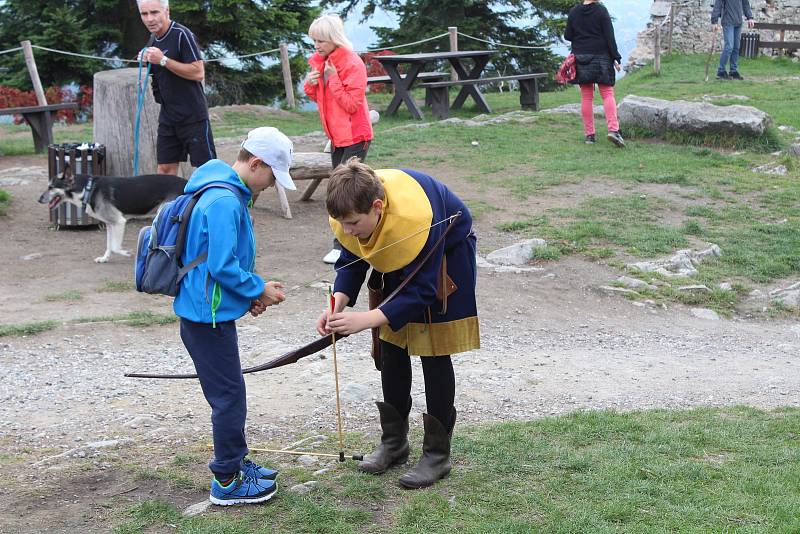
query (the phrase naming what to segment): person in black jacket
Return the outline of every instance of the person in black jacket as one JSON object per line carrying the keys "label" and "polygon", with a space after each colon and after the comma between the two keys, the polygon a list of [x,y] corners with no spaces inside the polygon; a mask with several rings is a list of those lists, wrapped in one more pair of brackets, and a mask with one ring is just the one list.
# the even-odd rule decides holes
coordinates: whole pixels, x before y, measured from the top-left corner
{"label": "person in black jacket", "polygon": [[621,56],[617,48],[610,16],[606,8],[594,0],[585,0],[580,4],[575,5],[569,12],[564,39],[571,41],[572,52],[576,58],[576,75],[572,83],[580,85],[581,95],[581,111],[583,120],[586,144],[593,144],[596,140],[593,111],[594,84],[597,84],[602,100],[608,128],[608,139],[619,147],[625,147],[625,142],[619,131],[614,91],[615,71],[620,71]]}

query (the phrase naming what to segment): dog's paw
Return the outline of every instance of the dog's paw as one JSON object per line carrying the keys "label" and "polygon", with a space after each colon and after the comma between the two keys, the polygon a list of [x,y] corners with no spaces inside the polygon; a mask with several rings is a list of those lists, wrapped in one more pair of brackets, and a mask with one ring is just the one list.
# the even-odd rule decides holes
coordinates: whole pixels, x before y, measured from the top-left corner
{"label": "dog's paw", "polygon": [[129,251],[125,250],[119,250],[118,249],[117,254],[127,257],[131,257],[131,253]]}
{"label": "dog's paw", "polygon": [[97,263],[106,263],[109,261],[109,257],[106,255],[98,257],[93,260]]}

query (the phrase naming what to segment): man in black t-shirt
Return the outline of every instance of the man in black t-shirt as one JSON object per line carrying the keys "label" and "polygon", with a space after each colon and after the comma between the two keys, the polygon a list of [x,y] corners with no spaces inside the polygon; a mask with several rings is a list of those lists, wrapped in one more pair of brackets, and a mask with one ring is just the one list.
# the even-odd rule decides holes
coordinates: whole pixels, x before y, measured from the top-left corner
{"label": "man in black t-shirt", "polygon": [[137,0],[142,21],[153,36],[153,43],[143,51],[143,61],[152,63],[153,91],[156,102],[161,104],[158,129],[157,148],[158,173],[178,175],[179,162],[185,161],[188,153],[192,166],[198,167],[210,160],[216,158],[216,154],[208,116],[207,104],[203,90],[204,66],[202,56],[193,33],[188,28],[170,19],[168,0]]}

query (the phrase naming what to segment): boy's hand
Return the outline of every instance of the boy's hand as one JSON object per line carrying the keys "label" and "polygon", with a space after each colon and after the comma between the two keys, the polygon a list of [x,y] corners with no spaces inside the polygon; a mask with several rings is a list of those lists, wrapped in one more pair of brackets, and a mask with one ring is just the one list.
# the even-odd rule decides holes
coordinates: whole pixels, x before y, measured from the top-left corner
{"label": "boy's hand", "polygon": [[262,313],[266,310],[266,306],[258,299],[256,299],[251,302],[249,313],[254,317],[256,317]]}
{"label": "boy's hand", "polygon": [[327,325],[329,329],[338,334],[345,334],[350,335],[371,328],[377,327],[389,323],[383,312],[377,309],[366,312],[342,312],[333,314],[328,320]]}
{"label": "boy's hand", "polygon": [[320,335],[326,336],[331,334],[331,330],[328,325],[328,311],[326,308],[321,314],[318,319],[316,323],[316,327],[317,331]]}
{"label": "boy's hand", "polygon": [[265,307],[278,304],[285,300],[285,294],[280,290],[284,286],[279,282],[269,281],[264,284],[264,289],[262,294],[258,299]]}

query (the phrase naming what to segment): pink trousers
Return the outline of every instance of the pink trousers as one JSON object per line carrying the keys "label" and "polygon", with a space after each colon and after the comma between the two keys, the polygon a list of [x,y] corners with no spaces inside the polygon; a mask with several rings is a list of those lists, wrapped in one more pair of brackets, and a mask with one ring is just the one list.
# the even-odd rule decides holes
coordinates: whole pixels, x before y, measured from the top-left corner
{"label": "pink trousers", "polygon": [[[595,134],[595,130],[593,110],[594,84],[580,84],[581,96],[581,111],[584,127],[585,135],[591,135]],[[617,109],[613,86],[597,84],[601,96],[608,129],[608,131],[619,131],[619,126],[617,115]]]}

